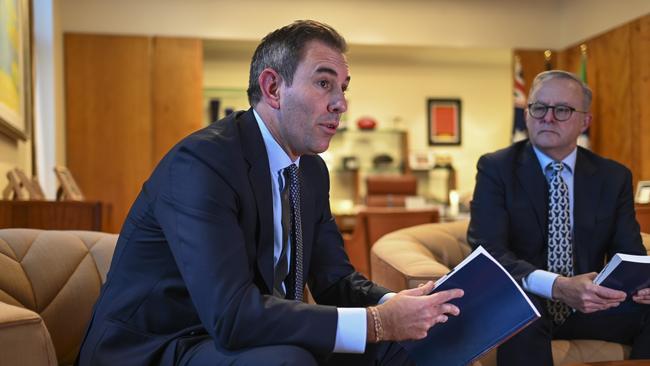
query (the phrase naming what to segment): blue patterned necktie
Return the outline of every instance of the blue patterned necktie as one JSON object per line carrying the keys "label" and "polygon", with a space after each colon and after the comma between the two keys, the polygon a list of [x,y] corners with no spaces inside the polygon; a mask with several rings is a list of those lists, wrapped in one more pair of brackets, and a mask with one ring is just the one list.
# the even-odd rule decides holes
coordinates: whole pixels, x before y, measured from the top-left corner
{"label": "blue patterned necktie", "polygon": [[[285,181],[285,186],[281,193],[282,209],[283,245],[279,261],[276,266],[274,278],[274,296],[285,297],[288,293],[288,297],[299,301],[303,301],[303,270],[302,266],[303,260],[303,247],[301,217],[300,204],[300,188],[298,168],[294,163],[283,170]],[[293,257],[291,261],[291,275],[289,275],[289,269],[287,263],[287,249],[289,238],[293,247],[292,249]],[[292,284],[284,282],[288,279],[294,279]],[[282,287],[282,283],[285,283],[287,291]]]}
{"label": "blue patterned necktie", "polygon": [[[573,276],[573,259],[571,229],[570,214],[570,204],[568,187],[561,174],[565,165],[561,162],[553,162],[547,167],[551,169],[551,176],[549,184],[548,239],[548,254],[547,263],[549,271],[568,277]],[[549,312],[553,320],[556,325],[562,324],[571,312],[571,308],[562,302],[549,300],[547,304]]]}

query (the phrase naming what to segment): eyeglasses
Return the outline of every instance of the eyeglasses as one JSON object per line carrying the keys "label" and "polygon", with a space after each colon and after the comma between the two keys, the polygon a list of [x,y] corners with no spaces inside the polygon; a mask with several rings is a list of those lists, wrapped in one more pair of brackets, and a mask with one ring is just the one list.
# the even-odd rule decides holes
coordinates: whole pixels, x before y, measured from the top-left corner
{"label": "eyeglasses", "polygon": [[573,112],[586,113],[589,112],[577,110],[573,107],[562,105],[551,106],[536,102],[528,104],[528,110],[531,117],[535,118],[540,119],[544,118],[549,108],[553,110],[553,116],[557,121],[562,122],[567,121],[571,117]]}

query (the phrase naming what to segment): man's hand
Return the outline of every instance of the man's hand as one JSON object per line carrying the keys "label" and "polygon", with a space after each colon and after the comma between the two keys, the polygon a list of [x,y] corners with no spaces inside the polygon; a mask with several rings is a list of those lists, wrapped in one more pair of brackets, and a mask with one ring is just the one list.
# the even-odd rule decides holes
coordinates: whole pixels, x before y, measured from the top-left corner
{"label": "man's hand", "polygon": [[400,292],[389,300],[376,307],[381,319],[383,330],[383,340],[399,341],[425,338],[429,329],[435,324],[447,322],[448,315],[458,315],[460,311],[457,306],[447,303],[453,299],[463,296],[463,291],[459,289],[448,290],[429,295],[435,284],[430,281],[423,286],[417,288],[405,290]]}
{"label": "man's hand", "polygon": [[626,292],[615,290],[594,284],[593,281],[597,274],[593,272],[571,277],[558,276],[554,283],[552,291],[553,298],[561,301],[573,308],[585,313],[589,313],[604,310],[618,306],[626,297]]}
{"label": "man's hand", "polygon": [[645,288],[640,290],[632,297],[635,302],[642,304],[650,304],[650,288]]}

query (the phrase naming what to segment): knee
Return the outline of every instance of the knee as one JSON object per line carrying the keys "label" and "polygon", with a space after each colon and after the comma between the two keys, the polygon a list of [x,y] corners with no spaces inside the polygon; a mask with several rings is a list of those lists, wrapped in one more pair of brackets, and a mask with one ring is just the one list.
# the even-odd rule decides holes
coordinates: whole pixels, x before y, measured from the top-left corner
{"label": "knee", "polygon": [[279,362],[278,365],[287,366],[317,366],[318,364],[315,358],[312,353],[305,349],[297,346],[281,346],[280,352],[277,354]]}

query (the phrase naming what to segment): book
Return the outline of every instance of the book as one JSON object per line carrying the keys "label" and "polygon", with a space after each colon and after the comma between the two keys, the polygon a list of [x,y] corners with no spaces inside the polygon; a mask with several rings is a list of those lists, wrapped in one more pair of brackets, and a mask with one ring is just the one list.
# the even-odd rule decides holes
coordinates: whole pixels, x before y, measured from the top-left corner
{"label": "book", "polygon": [[511,276],[483,247],[479,246],[450,272],[437,281],[433,293],[455,288],[464,289],[464,296],[450,301],[461,309],[459,316],[449,316],[447,323],[438,323],[430,329],[426,338],[402,343],[417,365],[443,365],[447,366],[468,365],[524,328],[541,315],[518,284]]}
{"label": "book", "polygon": [[597,276],[594,280],[595,284],[618,290],[625,291],[628,296],[634,294],[640,289],[650,287],[650,256],[644,255],[634,255],[617,253]]}

